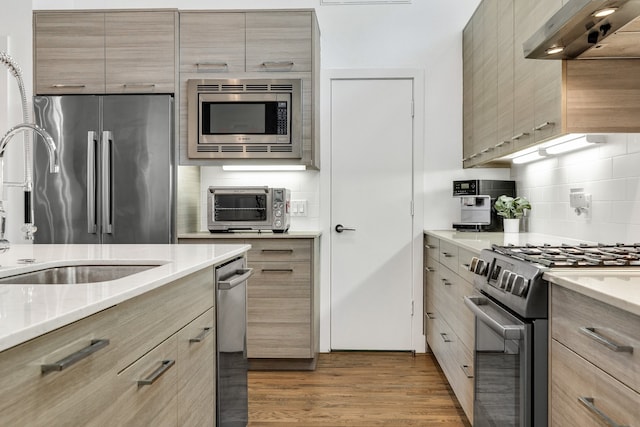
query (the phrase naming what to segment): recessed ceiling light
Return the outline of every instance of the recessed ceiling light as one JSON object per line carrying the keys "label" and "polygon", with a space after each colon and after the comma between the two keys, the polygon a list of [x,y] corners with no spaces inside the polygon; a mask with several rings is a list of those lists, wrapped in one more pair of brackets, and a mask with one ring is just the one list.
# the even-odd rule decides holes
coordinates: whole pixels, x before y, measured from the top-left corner
{"label": "recessed ceiling light", "polygon": [[617,8],[606,8],[598,10],[591,15],[595,17],[600,18],[608,16],[616,12]]}
{"label": "recessed ceiling light", "polygon": [[562,52],[564,49],[564,47],[560,46],[552,46],[545,51],[546,53],[546,54],[550,55]]}

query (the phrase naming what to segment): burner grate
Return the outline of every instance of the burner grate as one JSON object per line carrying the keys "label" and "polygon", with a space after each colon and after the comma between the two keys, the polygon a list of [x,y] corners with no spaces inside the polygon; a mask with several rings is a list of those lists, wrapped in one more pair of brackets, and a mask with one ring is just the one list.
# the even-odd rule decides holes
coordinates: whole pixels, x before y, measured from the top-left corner
{"label": "burner grate", "polygon": [[576,245],[563,244],[556,246],[545,244],[541,245],[505,246],[493,245],[493,250],[508,256],[549,267],[603,267],[640,266],[640,244],[624,244],[618,243],[614,245],[599,244],[595,245],[582,244]]}

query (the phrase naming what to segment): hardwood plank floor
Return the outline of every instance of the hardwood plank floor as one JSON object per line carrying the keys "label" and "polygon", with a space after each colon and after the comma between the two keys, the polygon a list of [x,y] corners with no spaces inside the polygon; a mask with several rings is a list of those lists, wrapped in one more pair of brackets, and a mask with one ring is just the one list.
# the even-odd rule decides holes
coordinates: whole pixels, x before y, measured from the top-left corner
{"label": "hardwood plank floor", "polygon": [[316,371],[249,371],[249,427],[300,426],[352,426],[356,427],[383,426],[436,426],[447,427],[470,426],[444,375],[432,355],[397,352],[335,352],[320,354]]}

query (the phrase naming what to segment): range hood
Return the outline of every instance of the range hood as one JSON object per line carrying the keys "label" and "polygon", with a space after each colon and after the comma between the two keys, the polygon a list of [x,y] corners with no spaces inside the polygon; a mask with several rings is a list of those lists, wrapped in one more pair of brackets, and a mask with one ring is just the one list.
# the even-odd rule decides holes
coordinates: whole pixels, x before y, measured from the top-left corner
{"label": "range hood", "polygon": [[[556,13],[532,36],[523,45],[524,57],[534,59],[557,59],[640,58],[640,0],[570,0]],[[606,16],[597,17],[597,12],[608,10],[614,12]],[[552,48],[557,48],[555,53]]]}

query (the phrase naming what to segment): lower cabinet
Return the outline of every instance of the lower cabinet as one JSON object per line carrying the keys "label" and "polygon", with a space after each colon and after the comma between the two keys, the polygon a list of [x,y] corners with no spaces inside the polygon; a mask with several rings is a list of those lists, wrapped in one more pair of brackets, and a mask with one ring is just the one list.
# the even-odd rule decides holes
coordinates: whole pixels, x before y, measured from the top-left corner
{"label": "lower cabinet", "polygon": [[426,334],[428,347],[435,356],[449,383],[469,420],[473,423],[474,382],[473,377],[473,350],[475,346],[475,318],[463,301],[464,296],[477,294],[472,284],[467,279],[471,277],[468,273],[468,265],[474,253],[433,236],[425,235],[424,280]]}
{"label": "lower cabinet", "polygon": [[252,246],[247,255],[248,266],[254,269],[254,274],[249,280],[247,286],[247,352],[250,369],[314,369],[319,351],[319,261],[319,237],[241,237],[237,237],[203,238],[180,238],[179,243],[235,244],[246,243]]}
{"label": "lower cabinet", "polygon": [[640,419],[640,317],[610,305],[556,285],[552,285],[551,292],[550,394],[549,400],[550,426],[569,426],[594,427],[602,425],[637,426]]}
{"label": "lower cabinet", "polygon": [[105,310],[0,353],[0,426],[147,426],[190,426],[215,425],[215,373],[214,270],[209,267]]}

